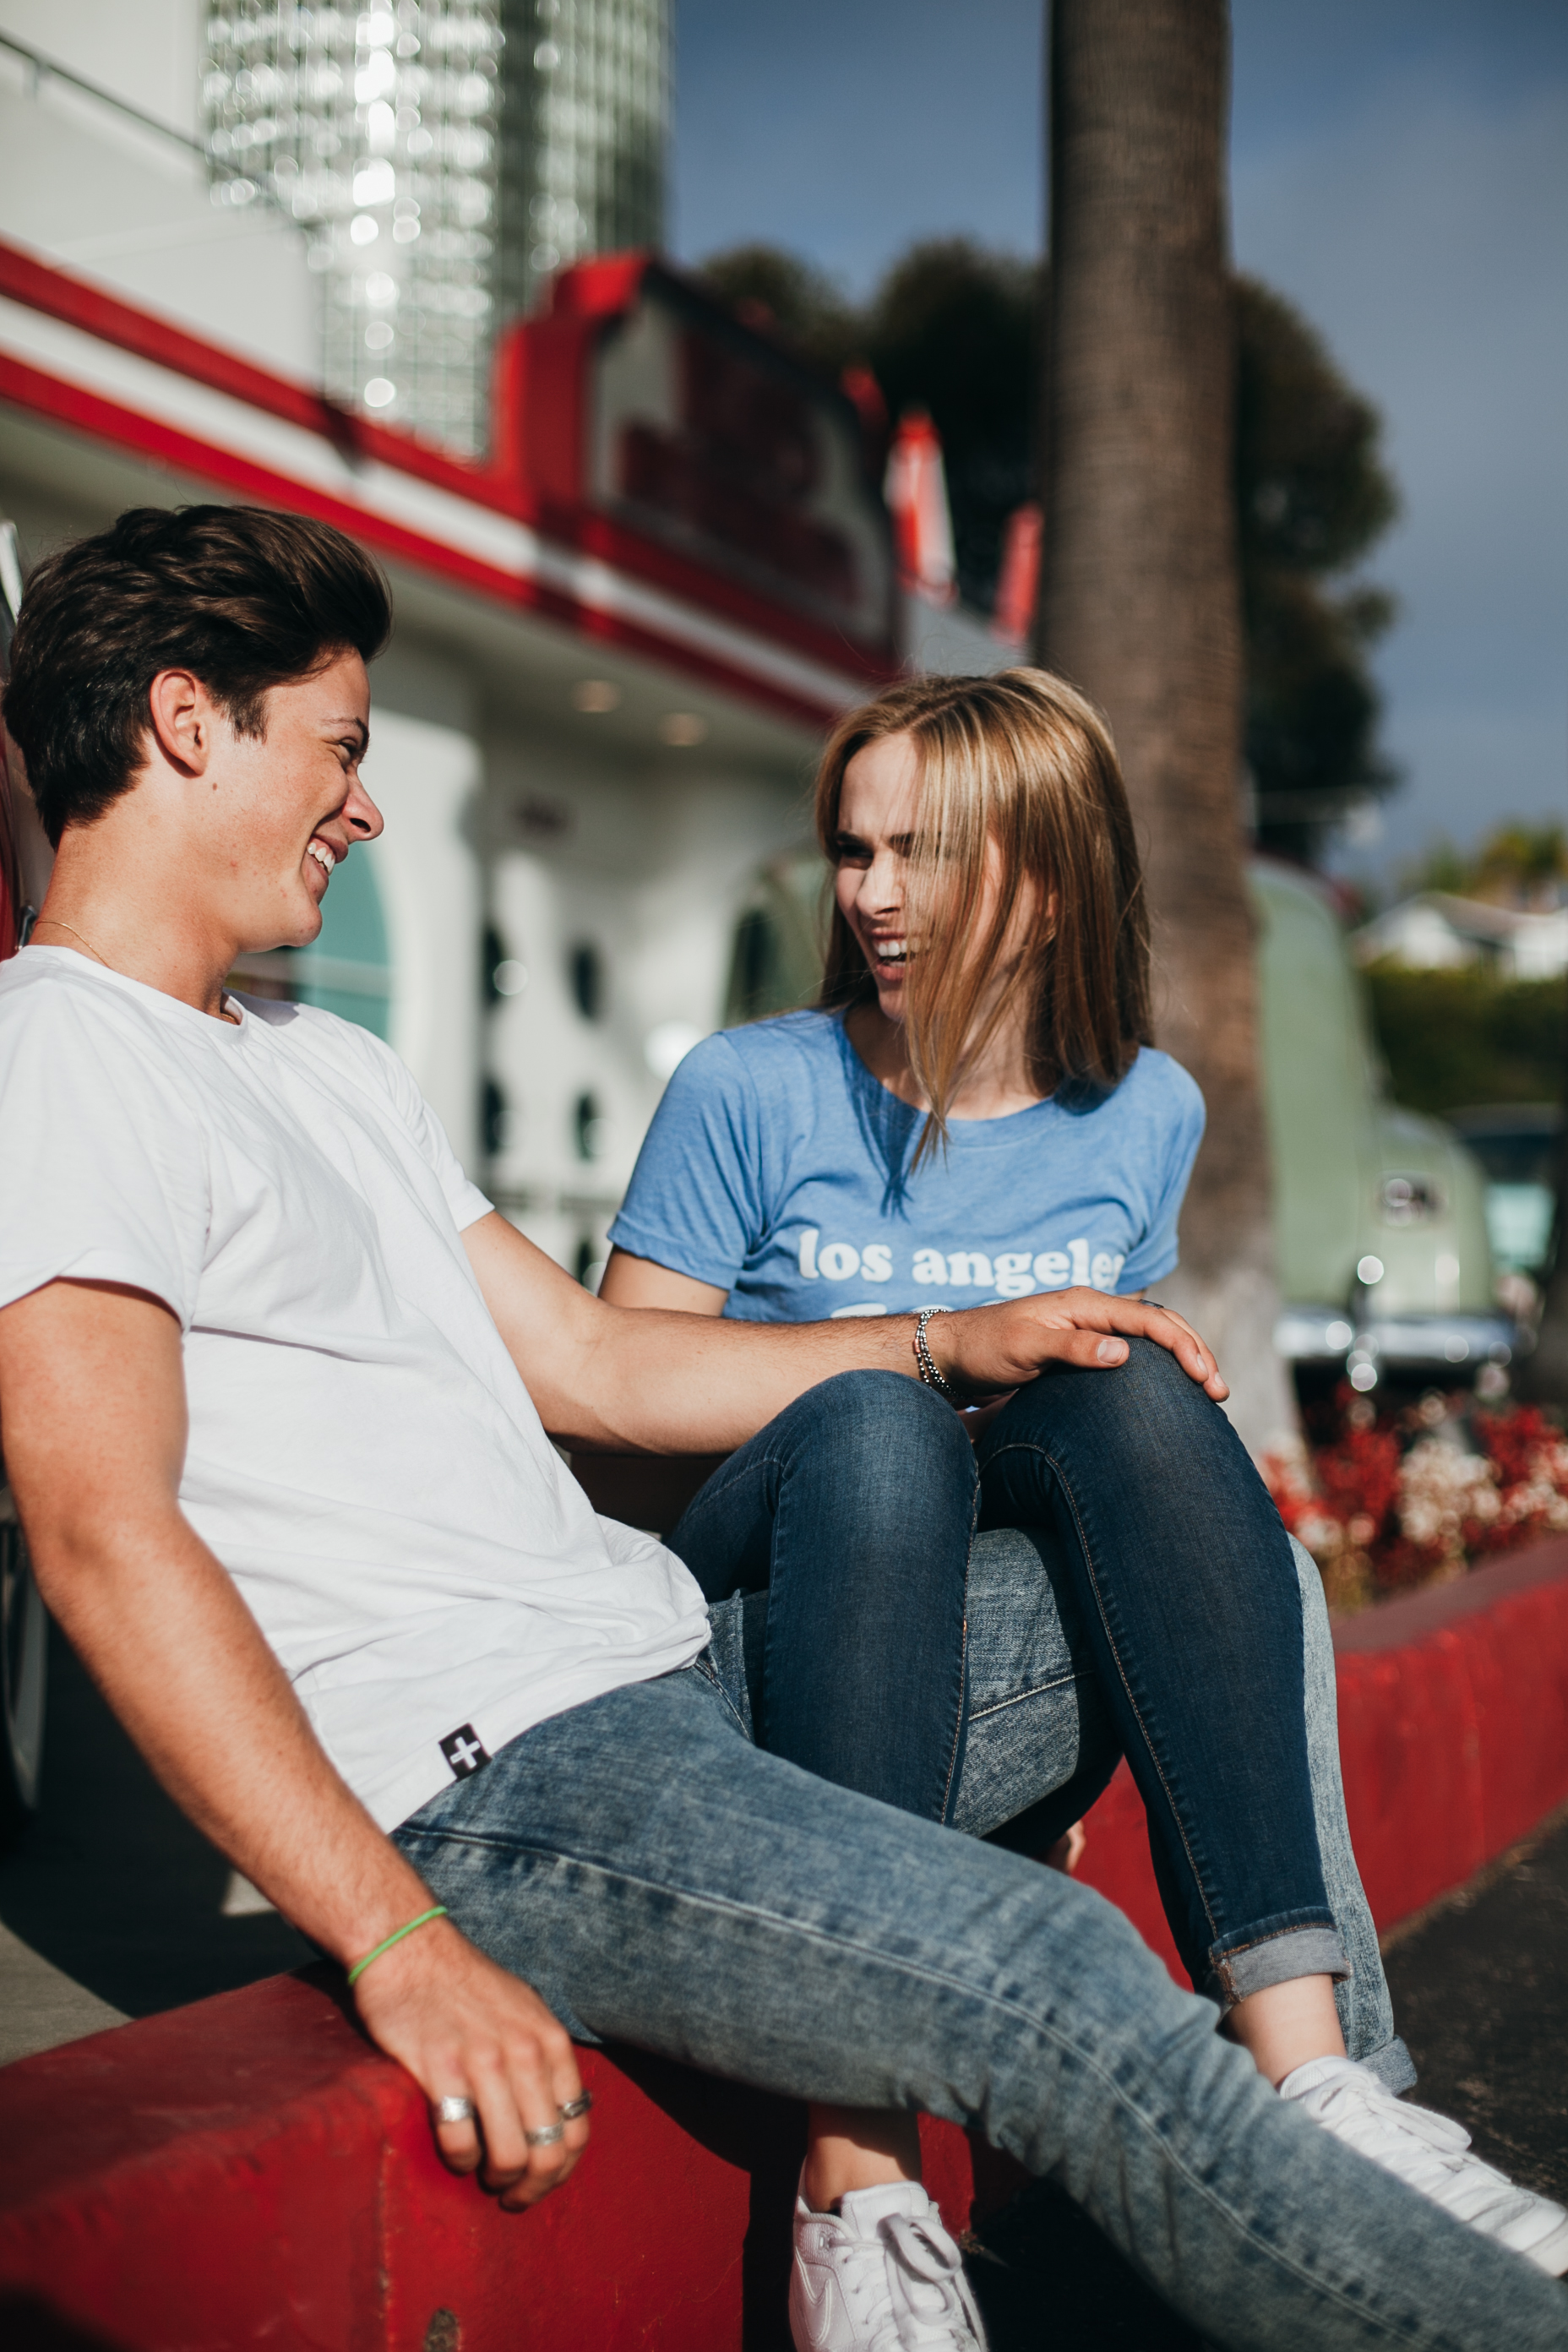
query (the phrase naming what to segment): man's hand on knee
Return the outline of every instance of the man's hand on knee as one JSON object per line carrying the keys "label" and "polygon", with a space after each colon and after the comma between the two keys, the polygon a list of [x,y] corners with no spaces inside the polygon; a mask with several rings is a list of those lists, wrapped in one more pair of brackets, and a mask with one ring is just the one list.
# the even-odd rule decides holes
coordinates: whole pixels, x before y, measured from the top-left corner
{"label": "man's hand on knee", "polygon": [[1128,1360],[1127,1339],[1143,1337],[1168,1349],[1190,1378],[1217,1402],[1230,1394],[1212,1353],[1183,1317],[1153,1302],[1120,1297],[1081,1286],[933,1318],[925,1326],[925,1339],[937,1367],[962,1401],[1016,1389],[1053,1366],[1092,1370],[1114,1370]]}
{"label": "man's hand on knee", "polygon": [[[461,2174],[477,2171],[507,2210],[529,2207],[569,2177],[589,2138],[586,2116],[563,2119],[561,2110],[582,2098],[582,2084],[571,2039],[535,1992],[493,1963],[445,1921],[437,1921],[383,1955],[354,1987],[360,2014],[374,2041],[412,2074],[429,2101],[437,2145],[448,2167]],[[476,2120],[444,2124],[436,2118],[441,2101],[466,2098],[477,2110]]]}

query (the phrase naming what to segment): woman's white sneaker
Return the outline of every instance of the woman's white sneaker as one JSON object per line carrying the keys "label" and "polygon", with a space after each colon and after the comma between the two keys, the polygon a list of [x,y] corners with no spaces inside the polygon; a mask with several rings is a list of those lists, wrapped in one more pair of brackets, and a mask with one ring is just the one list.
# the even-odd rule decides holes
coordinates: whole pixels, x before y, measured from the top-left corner
{"label": "woman's white sneaker", "polygon": [[1279,2083],[1279,2092],[1359,2153],[1379,2164],[1454,2216],[1527,2258],[1552,2276],[1568,2273],[1568,2212],[1551,2200],[1518,2188],[1502,2174],[1468,2153],[1469,2135],[1457,2123],[1394,2097],[1371,2070],[1342,2058],[1324,2058],[1300,2067]]}
{"label": "woman's white sneaker", "polygon": [[795,2352],[985,2352],[985,2336],[960,2252],[924,2189],[919,2183],[899,2182],[846,2194],[837,2214],[813,2212],[797,2195],[789,2313]]}

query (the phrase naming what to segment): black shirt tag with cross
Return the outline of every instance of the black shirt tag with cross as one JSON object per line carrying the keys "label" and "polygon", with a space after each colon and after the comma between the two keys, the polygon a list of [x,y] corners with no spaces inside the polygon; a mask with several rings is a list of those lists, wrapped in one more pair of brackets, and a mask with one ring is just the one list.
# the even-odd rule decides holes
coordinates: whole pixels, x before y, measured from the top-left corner
{"label": "black shirt tag with cross", "polygon": [[465,1724],[439,1740],[440,1750],[454,1777],[460,1780],[474,1775],[492,1759],[477,1737],[471,1725]]}

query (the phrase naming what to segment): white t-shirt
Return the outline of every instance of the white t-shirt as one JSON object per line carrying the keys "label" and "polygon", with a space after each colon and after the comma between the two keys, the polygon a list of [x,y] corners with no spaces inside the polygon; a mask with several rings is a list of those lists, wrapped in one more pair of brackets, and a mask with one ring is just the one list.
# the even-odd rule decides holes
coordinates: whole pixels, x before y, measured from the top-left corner
{"label": "white t-shirt", "polygon": [[330,1758],[385,1829],[532,1725],[609,1691],[687,1664],[709,1638],[704,1601],[686,1568],[655,1539],[597,1517],[552,1445],[481,1297],[458,1234],[488,1212],[403,1063],[367,1033],[318,1009],[235,998],[236,1026],[61,949],[31,947],[0,968],[0,1307],[60,1276],[130,1284],[164,1300],[181,1325],[191,1428],[179,1499],[189,1520],[229,1572],[293,1684]]}

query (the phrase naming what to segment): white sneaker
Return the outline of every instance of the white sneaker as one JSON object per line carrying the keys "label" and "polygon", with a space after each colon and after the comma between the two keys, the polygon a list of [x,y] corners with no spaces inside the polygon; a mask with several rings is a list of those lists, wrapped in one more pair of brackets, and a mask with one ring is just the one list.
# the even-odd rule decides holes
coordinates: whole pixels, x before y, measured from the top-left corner
{"label": "white sneaker", "polygon": [[797,2194],[789,2312],[795,2352],[986,2352],[984,2327],[956,2244],[921,2184],[898,2182],[848,2193],[840,2200],[841,2215],[815,2213]]}
{"label": "white sneaker", "polygon": [[1279,2084],[1280,2096],[1297,2103],[1323,2127],[1468,2225],[1526,2257],[1552,2276],[1568,2273],[1568,2212],[1551,2200],[1518,2188],[1502,2174],[1468,2153],[1468,2132],[1449,2119],[1394,2097],[1371,2070],[1343,2058],[1324,2058],[1298,2068]]}

